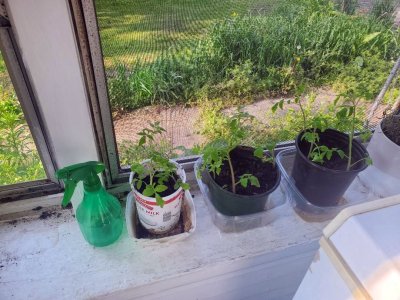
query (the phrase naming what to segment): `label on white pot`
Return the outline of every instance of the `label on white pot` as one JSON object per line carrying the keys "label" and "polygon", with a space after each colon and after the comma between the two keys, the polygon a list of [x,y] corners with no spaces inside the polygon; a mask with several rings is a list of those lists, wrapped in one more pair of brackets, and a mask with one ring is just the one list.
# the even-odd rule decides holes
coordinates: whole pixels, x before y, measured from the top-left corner
{"label": "label on white pot", "polygon": [[136,202],[137,209],[140,222],[149,232],[161,234],[170,230],[176,225],[179,220],[184,192],[183,188],[179,188],[176,192],[170,195],[163,198],[165,206],[161,207],[156,203],[156,199],[151,197],[147,197],[141,194],[136,190],[134,190],[134,195]]}

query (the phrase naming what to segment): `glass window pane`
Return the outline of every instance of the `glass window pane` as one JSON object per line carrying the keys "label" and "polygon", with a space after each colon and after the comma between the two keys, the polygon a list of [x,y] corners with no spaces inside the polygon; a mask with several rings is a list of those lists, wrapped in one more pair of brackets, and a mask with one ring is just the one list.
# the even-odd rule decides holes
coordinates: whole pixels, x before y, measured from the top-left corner
{"label": "glass window pane", "polygon": [[[236,106],[242,105],[247,112],[255,116],[256,123],[247,137],[250,142],[262,143],[293,140],[303,128],[303,111],[310,122],[312,116],[321,116],[328,125],[344,131],[348,130],[348,125],[337,121],[336,115],[347,97],[357,97],[357,115],[355,127],[360,131],[364,130],[368,111],[383,85],[399,53],[399,33],[394,29],[392,16],[400,12],[398,7],[379,7],[374,4],[354,1],[327,1],[215,0],[127,1],[95,0],[117,145],[122,165],[128,164],[135,159],[145,158],[135,147],[140,137],[136,134],[153,122],[159,121],[166,131],[156,144],[167,151],[180,146],[188,149],[213,137],[213,131],[224,122],[220,114],[232,112]],[[398,98],[399,80],[394,80],[388,93],[370,120],[368,129],[374,128],[384,113]],[[300,92],[303,106],[301,110],[293,100]],[[274,114],[272,109],[281,99],[285,99],[285,105],[280,105]],[[181,149],[177,152],[183,156],[191,152]],[[346,95],[338,102],[333,101],[340,95]]]}
{"label": "glass window pane", "polygon": [[46,175],[30,131],[18,100],[1,53],[0,54],[0,185],[6,185],[36,180],[45,179]]}

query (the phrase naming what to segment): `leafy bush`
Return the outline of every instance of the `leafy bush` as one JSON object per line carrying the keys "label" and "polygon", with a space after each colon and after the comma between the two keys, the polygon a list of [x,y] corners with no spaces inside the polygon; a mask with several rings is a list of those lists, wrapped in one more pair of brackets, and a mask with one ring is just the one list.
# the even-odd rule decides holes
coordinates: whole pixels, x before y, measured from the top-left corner
{"label": "leafy bush", "polygon": [[255,91],[257,84],[257,76],[253,72],[253,65],[251,61],[247,60],[243,64],[237,65],[232,68],[228,69],[227,74],[228,79],[223,83],[223,88],[230,94],[236,96],[243,97],[248,95]]}
{"label": "leafy bush", "polygon": [[[240,184],[241,186],[245,188],[249,185],[260,188],[260,184],[258,178],[252,174],[238,174],[232,162],[231,153],[234,149],[241,145],[241,143],[248,133],[248,124],[254,117],[239,109],[236,113],[230,116],[221,116],[224,124],[224,130],[219,132],[215,139],[205,144],[201,152],[203,154],[202,158],[203,162],[200,168],[200,175],[202,171],[207,170],[212,173],[214,178],[219,175],[224,165],[228,164],[231,179],[230,184],[231,192],[236,194],[237,190],[236,186]],[[262,148],[254,151],[254,156],[261,158],[265,157],[264,156]]]}
{"label": "leafy bush", "polygon": [[46,176],[39,156],[36,150],[35,145],[31,137],[29,129],[24,118],[23,113],[14,93],[4,90],[0,85],[0,93],[2,98],[0,100],[0,185],[10,184],[46,178]]}
{"label": "leafy bush", "polygon": [[170,158],[176,158],[177,156],[176,152],[172,145],[164,138],[162,138],[157,140],[146,148],[141,147],[135,142],[126,140],[122,142],[118,145],[120,164],[123,166],[128,166],[134,162],[140,162],[144,160],[149,158],[151,152],[161,152],[166,154]]}
{"label": "leafy bush", "polygon": [[352,90],[356,93],[358,97],[368,100],[374,100],[385,82],[393,66],[393,62],[389,61],[385,61],[376,56],[372,56],[367,54],[367,55],[357,57],[355,60],[343,68],[341,72],[335,80],[333,87],[340,93],[348,90]]}
{"label": "leafy bush", "polygon": [[[334,103],[321,99],[317,99],[315,94],[311,93],[307,95],[299,95],[302,102],[302,112],[298,107],[298,105],[287,105],[285,110],[280,112],[279,114],[272,111],[267,113],[268,127],[264,129],[263,134],[259,134],[257,135],[267,140],[284,141],[294,140],[299,133],[305,128],[309,128],[313,127],[312,120],[319,119],[324,121],[327,128],[333,128],[345,132],[349,131],[349,126],[343,122],[338,122],[337,113],[337,108]],[[355,120],[356,131],[362,131],[363,122],[365,119],[365,108],[361,106],[357,109],[357,114]],[[306,120],[306,124],[305,126],[304,120]]]}
{"label": "leafy bush", "polygon": [[134,109],[152,104],[152,100],[154,97],[155,86],[154,88],[154,74],[148,69],[139,69],[138,71],[134,72],[128,69],[128,67],[122,64],[119,64],[116,70],[116,75],[109,80],[109,87],[110,101],[113,108],[120,109]]}
{"label": "leafy bush", "polygon": [[165,203],[162,197],[164,192],[168,190],[167,182],[171,180],[175,183],[173,187],[175,191],[180,187],[185,190],[189,189],[189,185],[187,183],[183,182],[181,178],[177,178],[177,168],[175,164],[171,162],[168,154],[163,151],[159,151],[155,146],[156,140],[166,130],[157,122],[155,123],[150,123],[148,128],[143,129],[139,134],[140,138],[136,148],[142,149],[142,152],[147,153],[147,157],[148,161],[144,162],[131,161],[131,169],[134,174],[131,184],[145,196],[155,198],[158,205],[162,207]]}
{"label": "leafy bush", "polygon": [[[297,82],[307,79],[314,85],[328,82],[344,69],[343,79],[351,70],[346,66],[358,57],[363,57],[366,53],[374,59],[374,65],[386,70],[387,62],[399,55],[399,31],[393,30],[389,24],[369,17],[351,16],[335,11],[330,3],[322,0],[298,1],[291,3],[286,2],[278,6],[271,15],[245,16],[232,16],[213,25],[204,40],[177,55],[159,58],[153,64],[140,66],[130,69],[118,69],[115,77],[110,79],[110,96],[113,109],[131,109],[155,103],[171,104],[204,98],[227,97],[246,97],[262,92],[287,92],[292,90]],[[368,74],[366,81],[375,80],[372,69],[364,68],[364,75]],[[369,95],[376,93],[376,83],[370,85]]]}

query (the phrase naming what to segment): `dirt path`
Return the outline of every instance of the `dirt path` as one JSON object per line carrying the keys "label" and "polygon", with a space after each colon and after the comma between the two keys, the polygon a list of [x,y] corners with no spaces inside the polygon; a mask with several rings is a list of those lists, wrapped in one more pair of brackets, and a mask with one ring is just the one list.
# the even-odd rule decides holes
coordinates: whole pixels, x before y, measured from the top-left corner
{"label": "dirt path", "polygon": [[[170,141],[173,146],[183,146],[190,148],[202,141],[201,135],[197,134],[199,129],[198,122],[200,112],[198,107],[192,107],[176,106],[168,108],[156,106],[139,109],[124,115],[114,121],[114,126],[116,135],[117,143],[128,141],[136,142],[138,138],[137,134],[151,122],[159,121],[162,127],[166,129],[166,138]],[[268,122],[266,114],[271,108],[274,103],[278,102],[281,98],[266,98],[245,106],[243,110],[254,116],[260,121],[264,123]],[[331,102],[336,96],[334,92],[326,89],[320,89],[318,93],[317,99],[319,103],[324,102]]]}
{"label": "dirt path", "polygon": [[176,106],[168,108],[157,106],[150,106],[148,107],[142,108],[126,114],[114,121],[114,126],[117,142],[130,141],[136,142],[138,139],[137,133],[148,126],[150,122],[154,122],[159,121],[161,125],[166,131],[166,138],[171,142],[173,146],[183,146],[190,148],[201,141],[201,137],[196,133],[198,130],[196,123],[199,117],[199,109],[196,107],[192,107]]}
{"label": "dirt path", "polygon": [[[192,148],[193,146],[202,142],[202,137],[197,133],[199,129],[198,122],[200,115],[199,107],[193,107],[175,106],[168,108],[157,106],[152,106],[139,109],[124,115],[114,121],[114,126],[117,142],[119,144],[124,141],[136,142],[138,138],[137,134],[151,122],[159,121],[162,127],[166,129],[165,137],[174,147],[179,146],[183,146],[187,148]],[[271,107],[282,98],[266,98],[245,106],[243,110],[254,116],[260,121],[264,123],[268,123],[268,119],[266,115],[267,111],[270,111]],[[335,99],[336,95],[332,90],[326,89],[321,89],[316,92],[317,94],[315,105],[331,102]],[[379,106],[371,123],[372,126],[377,123],[381,117],[386,105]],[[233,108],[226,110],[228,111],[233,110]]]}

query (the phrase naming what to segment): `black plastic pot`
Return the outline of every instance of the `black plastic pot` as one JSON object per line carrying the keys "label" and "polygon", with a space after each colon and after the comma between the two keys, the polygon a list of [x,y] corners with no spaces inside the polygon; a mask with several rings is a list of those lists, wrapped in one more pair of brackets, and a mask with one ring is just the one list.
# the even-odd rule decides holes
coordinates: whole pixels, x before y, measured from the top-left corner
{"label": "black plastic pot", "polygon": [[[223,188],[216,182],[211,174],[206,169],[202,173],[202,181],[208,186],[210,199],[216,209],[221,213],[227,216],[238,216],[251,214],[263,211],[266,205],[269,196],[279,185],[281,176],[279,168],[275,165],[276,173],[276,183],[265,193],[254,195],[243,195],[235,194]],[[254,149],[253,149],[248,153],[253,153]]]}
{"label": "black plastic pot", "polygon": [[[357,140],[353,140],[352,161],[354,162],[362,160],[349,170],[340,170],[330,169],[320,164],[314,163],[307,158],[309,146],[309,143],[301,140],[304,130],[296,137],[296,154],[292,174],[296,186],[305,198],[311,203],[318,206],[333,206],[337,205],[345,192],[359,172],[363,171],[367,166],[366,162],[363,158],[368,157],[368,153],[365,147]],[[331,148],[334,147],[341,149],[346,153],[348,152],[349,138],[347,134],[332,129],[328,129],[322,133],[319,133],[321,145],[325,145]]]}

